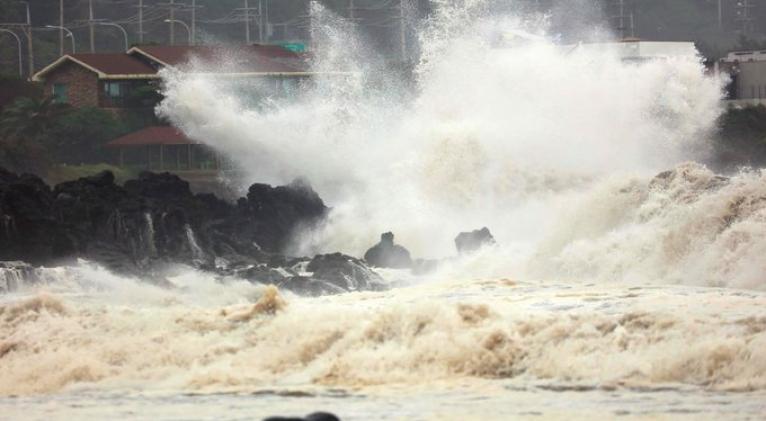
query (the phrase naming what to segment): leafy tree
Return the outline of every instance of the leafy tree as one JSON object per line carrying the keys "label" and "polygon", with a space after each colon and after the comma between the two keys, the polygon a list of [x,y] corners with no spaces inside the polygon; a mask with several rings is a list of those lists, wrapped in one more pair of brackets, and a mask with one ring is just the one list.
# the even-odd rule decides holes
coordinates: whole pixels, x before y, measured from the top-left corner
{"label": "leafy tree", "polygon": [[720,132],[715,144],[716,163],[724,167],[734,167],[742,165],[757,166],[766,165],[766,107],[760,105],[755,107],[737,108],[730,108],[721,118],[719,122]]}
{"label": "leafy tree", "polygon": [[24,138],[37,138],[45,132],[56,118],[62,115],[69,110],[69,106],[56,103],[53,98],[34,99],[34,98],[23,97],[17,99],[13,104],[5,108],[0,116],[0,135],[7,137],[12,136]]}
{"label": "leafy tree", "polygon": [[5,107],[0,115],[0,165],[18,172],[28,171],[44,174],[51,163],[50,156],[43,142],[46,133],[53,121],[67,111],[69,107],[53,102],[52,98],[40,99],[23,97],[17,99],[9,106]]}
{"label": "leafy tree", "polygon": [[85,108],[75,109],[57,118],[51,125],[45,136],[45,141],[57,162],[71,164],[92,164],[108,161],[108,152],[105,148],[106,143],[128,132],[131,128],[117,118],[111,113],[102,109],[85,107]]}

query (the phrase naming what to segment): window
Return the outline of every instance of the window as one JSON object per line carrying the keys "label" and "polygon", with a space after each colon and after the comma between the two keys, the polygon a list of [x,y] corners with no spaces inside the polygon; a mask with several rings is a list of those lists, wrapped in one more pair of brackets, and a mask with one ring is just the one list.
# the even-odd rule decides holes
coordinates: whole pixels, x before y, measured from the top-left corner
{"label": "window", "polygon": [[127,90],[122,82],[104,82],[104,91],[107,97],[114,98],[121,98],[125,96]]}
{"label": "window", "polygon": [[52,89],[52,93],[55,103],[68,103],[68,85],[61,83],[54,83]]}

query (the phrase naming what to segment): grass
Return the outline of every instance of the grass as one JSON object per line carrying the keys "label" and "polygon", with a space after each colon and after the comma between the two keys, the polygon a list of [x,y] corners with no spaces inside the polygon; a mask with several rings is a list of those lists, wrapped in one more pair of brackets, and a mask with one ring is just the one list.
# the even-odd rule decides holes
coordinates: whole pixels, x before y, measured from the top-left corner
{"label": "grass", "polygon": [[53,166],[49,171],[45,181],[50,185],[54,185],[62,182],[75,180],[84,177],[91,176],[106,170],[111,171],[114,175],[116,184],[122,184],[126,181],[137,177],[138,172],[129,168],[119,167],[113,165],[102,163],[103,164],[83,165],[68,165],[62,164]]}

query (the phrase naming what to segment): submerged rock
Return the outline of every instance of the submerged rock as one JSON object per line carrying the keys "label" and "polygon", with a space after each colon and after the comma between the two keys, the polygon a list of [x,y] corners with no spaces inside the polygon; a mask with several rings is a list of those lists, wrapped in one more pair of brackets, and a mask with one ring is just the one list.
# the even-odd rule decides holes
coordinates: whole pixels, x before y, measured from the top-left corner
{"label": "submerged rock", "polygon": [[333,414],[324,412],[317,412],[308,415],[304,418],[290,417],[270,417],[263,420],[264,421],[340,421],[340,418],[339,418]]}
{"label": "submerged rock", "polygon": [[364,261],[339,253],[334,254],[318,255],[311,260],[306,267],[307,271],[312,273],[311,278],[332,284],[346,291],[353,291],[369,289],[374,290],[384,289],[384,280],[380,275],[365,265]]}
{"label": "submerged rock", "polygon": [[403,268],[411,268],[413,263],[409,251],[405,248],[399,245],[394,244],[394,234],[390,232],[381,234],[380,242],[368,250],[364,256],[364,260],[374,267],[402,269]]}
{"label": "submerged rock", "polygon": [[462,232],[454,239],[458,253],[461,254],[472,253],[487,245],[494,245],[496,243],[488,228],[484,227],[482,229],[469,232]]}

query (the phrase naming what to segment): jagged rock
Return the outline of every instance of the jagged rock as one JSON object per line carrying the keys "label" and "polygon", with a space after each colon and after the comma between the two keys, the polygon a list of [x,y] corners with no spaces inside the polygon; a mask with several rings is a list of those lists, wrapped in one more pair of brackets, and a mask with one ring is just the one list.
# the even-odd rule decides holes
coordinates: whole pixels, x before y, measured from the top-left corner
{"label": "jagged rock", "polygon": [[470,232],[461,232],[455,239],[455,244],[459,254],[464,254],[473,252],[485,246],[495,244],[495,241],[488,228],[484,227],[484,228]]}
{"label": "jagged rock", "polygon": [[[209,195],[194,195],[189,189],[188,183],[171,174],[142,173],[138,179],[129,181],[122,187],[114,184],[114,177],[109,171],[63,183],[51,190],[38,178],[30,175],[18,176],[2,169],[0,173],[0,260],[22,260],[39,265],[64,258],[87,257],[118,270],[124,267],[133,267],[145,261],[155,259],[192,264],[204,254],[203,264],[214,256],[224,255],[231,260],[265,259],[265,255],[255,244],[286,243],[290,232],[317,221],[326,209],[316,194],[306,185],[297,183],[288,187],[273,188],[259,185],[251,189],[250,199],[245,199],[245,210]],[[260,230],[242,229],[247,226],[278,226],[274,233],[264,233]],[[192,238],[199,250],[194,249]],[[275,236],[283,236],[278,242]]]}
{"label": "jagged rock", "polygon": [[238,276],[251,281],[266,284],[273,284],[278,285],[287,278],[298,276],[298,274],[291,270],[280,267],[276,268],[270,267],[265,264],[260,264],[246,269],[237,273]]}
{"label": "jagged rock", "polygon": [[318,280],[330,283],[341,288],[346,291],[353,291],[367,289],[382,289],[384,285],[384,281],[382,277],[374,271],[365,265],[364,261],[339,253],[318,255],[311,260],[306,267],[307,271],[312,273],[312,278]]}
{"label": "jagged rock", "polygon": [[293,277],[286,278],[276,284],[280,289],[284,289],[300,295],[317,297],[317,296],[341,294],[349,291],[348,290],[329,282],[305,276],[291,276]]}
{"label": "jagged rock", "polygon": [[363,257],[365,261],[374,267],[403,269],[401,268],[411,268],[413,263],[409,251],[405,248],[399,245],[394,244],[394,234],[390,232],[381,234],[380,242],[368,250]]}
{"label": "jagged rock", "polygon": [[251,186],[247,196],[233,205],[209,194],[193,194],[186,182],[174,175],[145,173],[121,186],[115,184],[113,174],[106,172],[59,184],[52,189],[34,175],[18,176],[0,168],[0,260],[21,260],[37,265],[56,264],[79,257],[91,260],[119,273],[128,273],[149,280],[156,279],[156,269],[167,263],[179,263],[226,276],[236,276],[260,283],[272,283],[298,293],[323,294],[381,288],[382,278],[360,260],[340,255],[317,256],[313,259],[289,259],[280,254],[296,233],[322,221],[328,209],[309,185],[300,180],[279,188],[257,183]]}
{"label": "jagged rock", "polygon": [[253,184],[249,189],[246,199],[239,199],[237,216],[239,220],[238,229],[243,230],[243,235],[255,239],[258,246],[265,251],[278,253],[283,251],[290,242],[296,230],[313,225],[321,221],[326,216],[328,209],[314,190],[305,182],[298,180],[286,186],[273,187],[263,184]]}

